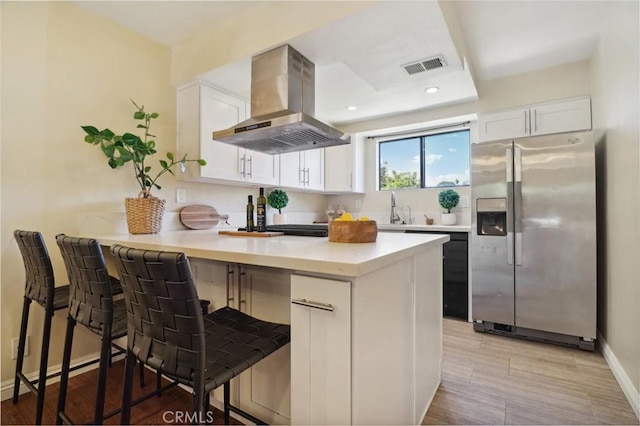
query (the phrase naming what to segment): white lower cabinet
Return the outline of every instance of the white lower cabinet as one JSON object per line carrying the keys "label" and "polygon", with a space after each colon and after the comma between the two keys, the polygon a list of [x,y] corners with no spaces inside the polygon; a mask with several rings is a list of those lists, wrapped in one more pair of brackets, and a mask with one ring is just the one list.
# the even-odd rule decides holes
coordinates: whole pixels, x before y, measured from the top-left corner
{"label": "white lower cabinet", "polygon": [[291,277],[291,375],[297,379],[291,383],[291,394],[293,410],[291,414],[291,424],[351,424],[351,283],[349,282],[297,275]]}
{"label": "white lower cabinet", "polygon": [[[291,424],[291,345],[286,345],[241,374],[235,381],[235,387],[232,391],[235,397],[235,406],[270,424]],[[290,273],[285,270],[247,266],[238,266],[240,282],[238,300],[241,311],[262,320],[290,324]]]}

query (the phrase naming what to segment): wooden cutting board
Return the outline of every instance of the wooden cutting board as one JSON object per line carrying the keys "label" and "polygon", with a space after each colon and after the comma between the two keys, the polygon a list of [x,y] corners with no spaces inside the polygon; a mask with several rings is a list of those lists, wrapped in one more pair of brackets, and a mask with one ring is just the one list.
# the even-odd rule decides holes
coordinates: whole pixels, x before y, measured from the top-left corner
{"label": "wooden cutting board", "polygon": [[193,205],[184,207],[180,210],[179,217],[182,224],[189,229],[210,229],[217,225],[220,220],[222,220],[216,209],[213,207],[205,205]]}
{"label": "wooden cutting board", "polygon": [[218,233],[222,235],[240,236],[251,237],[272,237],[284,235],[284,232],[256,232],[238,231],[220,230]]}

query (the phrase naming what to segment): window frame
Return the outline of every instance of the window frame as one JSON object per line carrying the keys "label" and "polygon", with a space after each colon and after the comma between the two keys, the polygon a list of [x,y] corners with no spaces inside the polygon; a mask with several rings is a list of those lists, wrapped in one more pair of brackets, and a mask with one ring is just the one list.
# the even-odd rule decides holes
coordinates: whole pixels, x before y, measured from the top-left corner
{"label": "window frame", "polygon": [[[376,191],[403,190],[411,190],[430,189],[445,188],[470,187],[470,181],[466,184],[462,185],[444,186],[425,186],[426,182],[425,155],[426,141],[428,137],[433,136],[451,133],[467,132],[469,144],[468,166],[470,169],[471,157],[470,149],[472,133],[470,127],[458,128],[442,129],[430,131],[417,132],[400,136],[400,135],[376,138]],[[381,168],[381,159],[380,150],[381,144],[399,141],[418,138],[420,146],[419,149],[420,160],[419,179],[420,187],[392,188],[381,188],[380,170]]]}

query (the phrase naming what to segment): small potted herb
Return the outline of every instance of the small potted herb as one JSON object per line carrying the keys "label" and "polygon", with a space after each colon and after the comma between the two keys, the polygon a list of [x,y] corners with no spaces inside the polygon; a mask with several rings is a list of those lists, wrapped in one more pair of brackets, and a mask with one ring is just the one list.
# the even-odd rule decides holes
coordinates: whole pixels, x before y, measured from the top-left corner
{"label": "small potted herb", "polygon": [[442,208],[447,210],[447,212],[441,214],[441,221],[443,225],[456,225],[456,217],[455,213],[451,213],[451,209],[457,207],[459,200],[459,195],[455,190],[451,189],[447,189],[440,192],[438,198],[440,204]]}
{"label": "small potted herb", "polygon": [[275,189],[268,194],[267,198],[267,202],[269,206],[273,208],[278,210],[278,213],[274,213],[273,218],[273,224],[286,224],[286,214],[283,214],[281,210],[287,206],[289,200],[287,195],[285,191],[279,189]]}

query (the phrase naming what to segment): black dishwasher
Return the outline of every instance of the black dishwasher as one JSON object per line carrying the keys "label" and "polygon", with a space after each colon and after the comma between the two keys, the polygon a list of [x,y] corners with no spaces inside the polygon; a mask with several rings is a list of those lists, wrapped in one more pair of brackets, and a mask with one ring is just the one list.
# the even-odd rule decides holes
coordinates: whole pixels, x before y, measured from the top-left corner
{"label": "black dishwasher", "polygon": [[449,317],[454,317],[468,320],[468,232],[447,232],[410,230],[406,230],[406,233],[448,234],[451,240],[443,245],[443,315]]}

